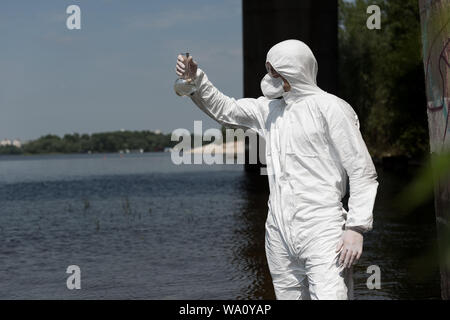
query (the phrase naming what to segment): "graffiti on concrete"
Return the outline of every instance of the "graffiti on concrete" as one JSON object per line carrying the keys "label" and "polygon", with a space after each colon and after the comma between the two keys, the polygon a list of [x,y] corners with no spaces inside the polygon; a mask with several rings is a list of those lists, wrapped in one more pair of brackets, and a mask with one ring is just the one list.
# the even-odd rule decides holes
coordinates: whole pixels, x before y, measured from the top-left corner
{"label": "graffiti on concrete", "polygon": [[450,95],[450,20],[450,0],[419,0],[422,32],[423,55],[424,61],[426,87],[428,100],[428,106],[427,110],[430,135],[430,142],[431,152],[440,152],[446,149],[450,149],[450,115],[449,111]]}

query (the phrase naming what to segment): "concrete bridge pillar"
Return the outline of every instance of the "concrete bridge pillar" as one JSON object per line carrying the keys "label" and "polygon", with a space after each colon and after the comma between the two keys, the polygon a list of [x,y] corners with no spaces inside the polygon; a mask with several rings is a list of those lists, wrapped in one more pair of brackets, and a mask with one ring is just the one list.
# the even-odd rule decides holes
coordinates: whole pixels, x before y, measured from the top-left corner
{"label": "concrete bridge pillar", "polygon": [[[244,97],[258,97],[262,95],[260,88],[260,81],[266,73],[265,62],[267,52],[275,44],[286,39],[297,39],[306,43],[312,50],[316,57],[319,66],[318,83],[321,88],[331,93],[337,93],[337,72],[338,42],[337,38],[338,26],[338,5],[336,0],[242,0],[243,14],[243,45],[244,67]],[[247,165],[245,169],[249,171],[260,170],[260,165]]]}

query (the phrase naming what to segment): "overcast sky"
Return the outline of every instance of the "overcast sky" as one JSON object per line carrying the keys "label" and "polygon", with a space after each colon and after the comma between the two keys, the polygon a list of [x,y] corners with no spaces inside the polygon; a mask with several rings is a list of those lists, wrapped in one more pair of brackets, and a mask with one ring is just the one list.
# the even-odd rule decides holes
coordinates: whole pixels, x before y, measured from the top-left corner
{"label": "overcast sky", "polygon": [[[242,21],[240,0],[224,0],[220,1],[200,0],[179,1],[119,0],[2,0],[0,4],[0,37],[1,41],[0,60],[0,140],[4,138],[35,139],[44,134],[89,133],[124,129],[131,130],[161,130],[168,134],[178,127],[193,130],[193,120],[204,120],[204,129],[220,126],[199,111],[189,99],[176,96],[173,91],[173,84],[176,78],[174,70],[177,53],[189,50],[212,81],[225,93],[238,98],[242,96]],[[81,7],[82,30],[67,30],[66,25],[66,7],[75,3]]]}

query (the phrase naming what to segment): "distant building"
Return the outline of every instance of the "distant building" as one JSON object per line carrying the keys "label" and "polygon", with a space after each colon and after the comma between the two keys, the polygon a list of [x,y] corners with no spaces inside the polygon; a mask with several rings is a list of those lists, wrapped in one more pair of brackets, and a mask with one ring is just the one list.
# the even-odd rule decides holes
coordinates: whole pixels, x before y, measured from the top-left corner
{"label": "distant building", "polygon": [[162,133],[160,129],[159,131],[158,129],[153,132],[156,134],[161,134]]}
{"label": "distant building", "polygon": [[4,139],[0,141],[0,146],[14,146],[18,148],[21,148],[22,146],[22,142],[18,139],[16,139],[12,141],[9,139]]}
{"label": "distant building", "polygon": [[12,145],[18,148],[21,148],[22,147],[22,143],[19,139],[15,139],[12,143]]}
{"label": "distant building", "polygon": [[11,140],[7,139],[2,139],[4,140],[0,141],[0,146],[8,146],[12,145],[12,144]]}

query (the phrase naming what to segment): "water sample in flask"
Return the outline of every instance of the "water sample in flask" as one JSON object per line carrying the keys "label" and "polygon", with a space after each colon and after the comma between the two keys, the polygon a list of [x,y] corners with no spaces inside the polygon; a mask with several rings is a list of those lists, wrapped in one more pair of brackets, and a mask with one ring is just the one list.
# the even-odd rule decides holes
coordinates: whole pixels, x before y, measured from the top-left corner
{"label": "water sample in flask", "polygon": [[177,95],[182,96],[186,96],[190,95],[196,91],[196,87],[194,82],[191,63],[192,59],[193,58],[189,59],[189,53],[182,53],[183,58],[183,62],[185,66],[185,71],[184,75],[175,80],[174,89]]}

